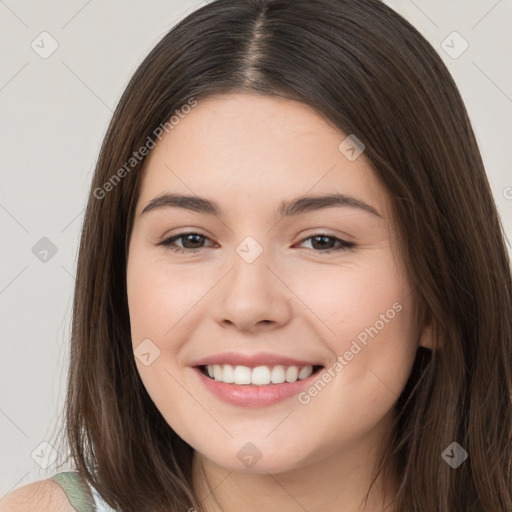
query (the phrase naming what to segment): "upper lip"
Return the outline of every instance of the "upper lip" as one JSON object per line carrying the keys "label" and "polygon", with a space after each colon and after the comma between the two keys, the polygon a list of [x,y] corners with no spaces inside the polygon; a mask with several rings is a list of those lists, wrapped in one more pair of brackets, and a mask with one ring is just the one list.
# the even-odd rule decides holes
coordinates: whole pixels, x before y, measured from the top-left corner
{"label": "upper lip", "polygon": [[229,364],[237,367],[237,365],[250,367],[279,365],[294,366],[322,366],[320,362],[300,360],[285,356],[264,352],[253,354],[247,354],[231,352],[225,352],[203,358],[192,363],[191,366],[205,366],[217,364]]}

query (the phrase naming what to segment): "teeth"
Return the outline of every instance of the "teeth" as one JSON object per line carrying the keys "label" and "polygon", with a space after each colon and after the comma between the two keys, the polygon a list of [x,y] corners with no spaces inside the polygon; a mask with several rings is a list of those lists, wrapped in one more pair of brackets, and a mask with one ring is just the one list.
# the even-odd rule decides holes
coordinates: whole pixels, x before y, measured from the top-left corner
{"label": "teeth", "polygon": [[280,384],[286,382],[291,383],[308,378],[313,372],[313,367],[310,365],[302,367],[277,365],[272,367],[266,366],[260,366],[252,368],[245,366],[234,366],[226,364],[222,365],[215,364],[206,366],[207,373],[212,379],[226,383],[233,383],[237,385],[257,385],[261,386],[271,384]]}
{"label": "teeth", "polygon": [[298,367],[294,366],[291,366],[287,368],[285,376],[286,381],[290,383],[291,382],[295,382],[298,378],[298,371],[299,373]]}
{"label": "teeth", "polygon": [[252,372],[250,368],[243,366],[236,366],[234,370],[234,383],[242,385],[243,384],[251,384],[251,374]]}
{"label": "teeth", "polygon": [[298,380],[302,380],[308,377],[313,373],[313,369],[312,366],[307,366],[302,368],[301,368],[298,374]]}
{"label": "teeth", "polygon": [[222,381],[226,383],[233,383],[235,382],[234,371],[233,367],[230,365],[223,365],[222,376]]}
{"label": "teeth", "polygon": [[272,383],[277,384],[284,383],[285,381],[285,371],[284,366],[280,365],[276,365],[278,366],[274,366],[272,370],[270,375],[270,379]]}
{"label": "teeth", "polygon": [[271,372],[268,366],[261,366],[253,368],[252,373],[252,379],[251,383],[257,385],[265,385],[270,384],[271,378]]}
{"label": "teeth", "polygon": [[221,366],[219,365],[213,365],[214,380],[221,381],[223,376],[223,371]]}

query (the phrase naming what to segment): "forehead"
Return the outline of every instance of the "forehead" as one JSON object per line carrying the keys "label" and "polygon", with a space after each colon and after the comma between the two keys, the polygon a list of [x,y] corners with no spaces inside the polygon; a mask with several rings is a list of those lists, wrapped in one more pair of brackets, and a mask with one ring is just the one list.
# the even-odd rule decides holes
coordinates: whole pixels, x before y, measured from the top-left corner
{"label": "forehead", "polygon": [[385,217],[389,211],[389,198],[376,179],[370,163],[363,153],[352,162],[339,147],[348,136],[306,104],[276,96],[244,93],[240,94],[218,95],[198,100],[196,105],[176,123],[149,154],[144,164],[138,213],[145,205],[141,204],[163,192],[178,192],[209,197],[229,207],[276,203],[302,195],[330,193],[336,192],[355,196],[372,206]]}

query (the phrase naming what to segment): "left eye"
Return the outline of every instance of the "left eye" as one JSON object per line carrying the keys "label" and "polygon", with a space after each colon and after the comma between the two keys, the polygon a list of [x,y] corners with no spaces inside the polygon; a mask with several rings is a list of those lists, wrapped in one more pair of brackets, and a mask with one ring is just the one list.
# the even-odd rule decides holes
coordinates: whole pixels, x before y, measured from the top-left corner
{"label": "left eye", "polygon": [[[174,236],[163,241],[157,245],[167,246],[174,251],[182,253],[189,252],[196,252],[202,247],[197,247],[198,242],[200,244],[202,240],[208,240],[208,238],[204,236],[197,233],[183,233]],[[187,246],[191,242],[193,247],[184,247],[176,246],[175,241],[180,239],[184,239]]]}
{"label": "left eye", "polygon": [[[306,238],[301,241],[301,244],[311,239],[311,243],[314,249],[315,245],[321,248],[315,252],[329,253],[327,252],[343,251],[348,250],[355,246],[355,243],[347,242],[337,237],[325,234],[318,234]],[[334,242],[334,245],[338,244],[338,248],[327,247],[326,249],[325,245],[331,246]]]}
{"label": "left eye", "polygon": [[[198,246],[204,241],[209,239],[201,234],[191,232],[179,234],[162,241],[158,245],[168,247],[176,252],[183,253],[194,253],[203,247]],[[312,248],[315,252],[326,253],[338,251],[345,251],[350,249],[356,245],[350,242],[347,242],[337,237],[325,234],[317,234],[304,239],[299,243],[301,244],[311,239]],[[183,238],[183,246],[177,246],[175,242]],[[192,243],[192,247],[187,246]],[[338,247],[332,247],[333,244]]]}

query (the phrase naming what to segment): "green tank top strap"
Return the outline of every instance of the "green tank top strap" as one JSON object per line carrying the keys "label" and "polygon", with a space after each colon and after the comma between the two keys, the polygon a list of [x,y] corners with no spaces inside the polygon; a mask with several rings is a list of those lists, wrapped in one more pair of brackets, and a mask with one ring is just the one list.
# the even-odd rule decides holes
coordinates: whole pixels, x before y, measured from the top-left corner
{"label": "green tank top strap", "polygon": [[95,502],[88,485],[80,476],[78,472],[74,471],[67,471],[56,474],[49,479],[54,481],[63,489],[71,504],[77,512],[96,512]]}

